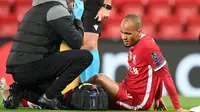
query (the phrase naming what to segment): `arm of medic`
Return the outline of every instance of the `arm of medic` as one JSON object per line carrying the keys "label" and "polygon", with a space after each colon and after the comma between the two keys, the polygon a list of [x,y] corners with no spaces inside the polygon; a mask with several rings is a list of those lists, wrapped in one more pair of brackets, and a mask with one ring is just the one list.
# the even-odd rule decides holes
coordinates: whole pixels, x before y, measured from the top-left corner
{"label": "arm of medic", "polygon": [[84,8],[83,2],[80,0],[75,0],[74,4],[73,13],[73,18],[72,16],[69,12],[64,6],[60,5],[55,6],[50,9],[47,13],[47,21],[52,27],[69,46],[70,48],[75,49],[80,49],[80,48],[82,45],[83,38],[84,34],[83,25],[81,21],[81,18],[83,14]]}

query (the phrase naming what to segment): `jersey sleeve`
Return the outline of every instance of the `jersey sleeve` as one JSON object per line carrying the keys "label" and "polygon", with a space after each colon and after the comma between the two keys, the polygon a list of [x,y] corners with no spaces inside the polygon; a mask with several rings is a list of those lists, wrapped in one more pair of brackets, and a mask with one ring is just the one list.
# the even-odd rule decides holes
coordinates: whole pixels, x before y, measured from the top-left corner
{"label": "jersey sleeve", "polygon": [[155,96],[155,100],[160,100],[158,99],[162,98],[163,84],[164,83],[160,80],[158,84],[158,88],[157,88]]}
{"label": "jersey sleeve", "polygon": [[168,68],[165,64],[165,66],[160,69],[160,70],[156,72],[156,75],[161,79],[164,84],[169,95],[172,103],[175,109],[180,109],[180,102],[178,96],[178,94],[175,87],[174,82],[168,70]]}
{"label": "jersey sleeve", "polygon": [[152,66],[152,67],[154,71],[158,71],[160,69],[167,63],[164,57],[158,48],[151,47],[151,48],[146,49],[145,53],[146,55],[145,56],[147,60],[147,63]]}

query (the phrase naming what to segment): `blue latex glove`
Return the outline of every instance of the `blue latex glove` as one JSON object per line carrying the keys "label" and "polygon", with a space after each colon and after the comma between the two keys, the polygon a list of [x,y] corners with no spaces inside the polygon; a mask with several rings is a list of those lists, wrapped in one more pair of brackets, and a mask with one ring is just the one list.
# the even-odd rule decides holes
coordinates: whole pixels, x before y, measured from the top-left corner
{"label": "blue latex glove", "polygon": [[74,4],[73,13],[75,19],[77,19],[81,20],[84,10],[84,3],[80,0],[74,0]]}

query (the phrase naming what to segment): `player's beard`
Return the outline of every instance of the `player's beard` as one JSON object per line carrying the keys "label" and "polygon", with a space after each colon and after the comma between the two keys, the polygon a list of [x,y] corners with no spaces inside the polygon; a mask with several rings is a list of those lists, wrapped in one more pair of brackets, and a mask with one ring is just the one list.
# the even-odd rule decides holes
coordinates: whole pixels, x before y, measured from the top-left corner
{"label": "player's beard", "polygon": [[128,48],[132,45],[128,44],[130,45],[126,45],[126,42],[123,41],[125,40],[122,41],[125,47]]}
{"label": "player's beard", "polygon": [[123,45],[127,48],[131,47],[129,46],[131,45],[127,46],[125,44]]}
{"label": "player's beard", "polygon": [[139,39],[135,42],[137,43],[132,44],[131,46],[135,47],[134,46],[141,40]]}
{"label": "player's beard", "polygon": [[135,37],[137,38],[136,42],[131,45],[131,46],[135,46],[140,40],[139,36],[138,38],[139,34]]}

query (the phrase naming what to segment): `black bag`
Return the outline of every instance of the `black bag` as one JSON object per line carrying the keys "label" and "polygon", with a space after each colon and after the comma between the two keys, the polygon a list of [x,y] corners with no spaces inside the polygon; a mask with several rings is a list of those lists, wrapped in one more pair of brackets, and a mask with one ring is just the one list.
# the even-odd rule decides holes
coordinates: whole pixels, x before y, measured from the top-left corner
{"label": "black bag", "polygon": [[91,84],[89,83],[84,83],[79,86],[73,89],[71,94],[70,95],[70,107],[74,109],[83,110],[107,110],[108,106],[108,96],[107,94],[100,86]]}

